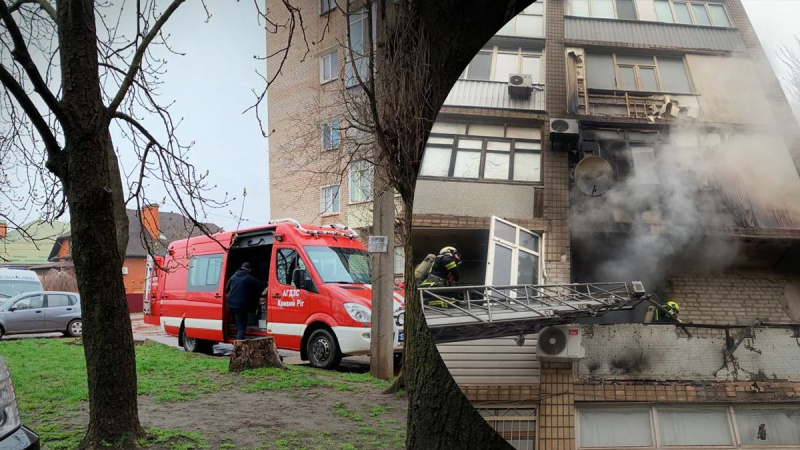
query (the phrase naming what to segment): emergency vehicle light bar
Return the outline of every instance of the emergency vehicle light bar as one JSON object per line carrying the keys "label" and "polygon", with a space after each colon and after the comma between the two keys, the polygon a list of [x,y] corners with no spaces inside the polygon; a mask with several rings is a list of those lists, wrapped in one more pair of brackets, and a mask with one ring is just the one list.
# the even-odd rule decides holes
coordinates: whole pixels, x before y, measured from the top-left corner
{"label": "emergency vehicle light bar", "polygon": [[428,326],[436,342],[441,343],[512,336],[533,333],[546,326],[571,322],[578,318],[598,316],[613,310],[630,310],[643,301],[647,301],[651,296],[644,294],[641,282],[615,282],[611,283],[583,283],[544,285],[486,286],[471,286],[419,288],[420,297]]}
{"label": "emergency vehicle light bar", "polygon": [[312,236],[327,235],[340,236],[350,238],[357,238],[358,234],[346,226],[339,224],[331,224],[330,227],[334,229],[339,229],[347,231],[343,232],[333,230],[329,231],[325,230],[309,230],[303,227],[297,220],[290,218],[282,218],[267,222],[271,224],[290,223],[297,229],[302,232]]}

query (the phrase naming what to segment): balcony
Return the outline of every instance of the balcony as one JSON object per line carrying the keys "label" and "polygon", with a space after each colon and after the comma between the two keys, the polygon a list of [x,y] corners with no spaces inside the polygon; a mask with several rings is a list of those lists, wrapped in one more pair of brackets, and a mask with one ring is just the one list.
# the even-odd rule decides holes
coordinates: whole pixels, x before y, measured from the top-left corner
{"label": "balcony", "polygon": [[[577,113],[595,116],[635,118],[642,119],[665,119],[683,114],[696,119],[701,118],[698,95],[676,95],[639,92],[609,91],[590,89],[583,95],[579,95],[577,104],[578,108]],[[671,103],[669,111],[665,108]],[[668,111],[671,116],[666,114]]]}
{"label": "balcony", "polygon": [[451,90],[444,103],[445,106],[501,109],[512,110],[545,111],[545,94],[543,85],[536,85],[529,98],[514,98],[508,95],[508,84],[503,82],[472,80],[458,80]]}

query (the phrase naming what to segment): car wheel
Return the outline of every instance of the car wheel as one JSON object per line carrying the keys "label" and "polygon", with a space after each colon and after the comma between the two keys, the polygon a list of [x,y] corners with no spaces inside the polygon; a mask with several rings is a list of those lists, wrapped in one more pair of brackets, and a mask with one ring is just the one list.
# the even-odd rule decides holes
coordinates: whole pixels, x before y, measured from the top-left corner
{"label": "car wheel", "polygon": [[2,339],[4,335],[4,329],[1,325],[0,327],[0,339]]}
{"label": "car wheel", "polygon": [[75,337],[82,337],[82,319],[76,319],[69,322],[66,332],[68,336]]}
{"label": "car wheel", "polygon": [[307,344],[307,354],[312,367],[324,369],[335,369],[341,361],[342,357],[336,341],[333,335],[328,330],[320,329],[313,332],[309,338]]}
{"label": "car wheel", "polygon": [[208,354],[209,355],[213,354],[213,348],[214,342],[204,340],[190,337],[186,336],[185,332],[185,328],[181,328],[181,341],[183,342],[183,346],[184,350],[188,352]]}
{"label": "car wheel", "polygon": [[393,358],[393,362],[394,368],[396,371],[402,369],[403,357],[403,353],[399,353],[395,352]]}

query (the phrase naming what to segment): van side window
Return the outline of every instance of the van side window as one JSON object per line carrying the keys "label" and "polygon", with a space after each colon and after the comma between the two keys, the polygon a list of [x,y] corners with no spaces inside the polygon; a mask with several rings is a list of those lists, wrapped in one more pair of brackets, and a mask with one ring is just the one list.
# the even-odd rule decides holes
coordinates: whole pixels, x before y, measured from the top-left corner
{"label": "van side window", "polygon": [[14,306],[19,310],[38,309],[43,307],[43,295],[36,295],[34,296],[27,297],[16,302]]}
{"label": "van side window", "polygon": [[292,274],[296,268],[306,269],[306,266],[296,250],[284,248],[277,251],[276,258],[276,273],[278,282],[283,285],[290,286],[292,282]]}
{"label": "van side window", "polygon": [[47,307],[64,307],[71,306],[72,304],[69,299],[69,296],[62,294],[47,294]]}
{"label": "van side window", "polygon": [[221,274],[223,255],[212,255],[208,256],[200,256],[191,258],[187,283],[187,291],[198,291],[205,292],[217,290]]}

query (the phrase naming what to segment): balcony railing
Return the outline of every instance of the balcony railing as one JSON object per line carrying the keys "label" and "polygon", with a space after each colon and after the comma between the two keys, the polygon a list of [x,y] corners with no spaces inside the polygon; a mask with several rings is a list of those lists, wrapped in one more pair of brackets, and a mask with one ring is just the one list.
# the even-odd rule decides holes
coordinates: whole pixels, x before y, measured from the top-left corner
{"label": "balcony railing", "polygon": [[518,98],[510,96],[508,92],[508,84],[504,82],[471,80],[458,80],[450,92],[444,103],[445,106],[452,106],[518,110],[545,111],[544,85],[535,85],[529,98]]}
{"label": "balcony railing", "polygon": [[[684,109],[687,116],[694,118],[700,118],[700,109],[697,95],[676,95],[653,93],[617,91],[600,91],[590,89],[586,97],[578,99],[578,112],[591,115],[636,118],[644,119],[649,118],[669,118],[664,115],[666,105],[671,102],[676,106],[670,113],[675,116],[680,115],[679,109]],[[588,108],[585,106],[588,100]]]}

